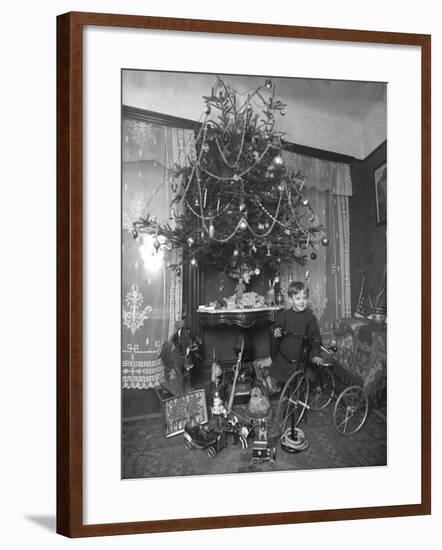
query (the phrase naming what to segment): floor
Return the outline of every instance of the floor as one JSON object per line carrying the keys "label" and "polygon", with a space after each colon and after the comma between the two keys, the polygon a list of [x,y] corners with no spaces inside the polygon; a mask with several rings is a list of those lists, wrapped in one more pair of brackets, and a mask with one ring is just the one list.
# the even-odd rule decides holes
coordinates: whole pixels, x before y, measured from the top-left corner
{"label": "floor", "polygon": [[122,475],[123,479],[231,473],[332,468],[371,466],[382,466],[387,464],[387,426],[384,411],[372,408],[362,429],[354,435],[347,437],[338,434],[334,426],[332,416],[332,405],[320,412],[309,411],[308,416],[299,426],[304,432],[309,444],[307,449],[297,454],[289,454],[282,450],[278,444],[276,448],[276,461],[257,464],[251,462],[252,454],[253,438],[249,438],[249,448],[243,450],[240,443],[234,444],[229,436],[229,445],[220,451],[215,458],[210,458],[205,451],[185,448],[183,434],[166,439],[164,433],[164,420],[162,414],[156,414],[123,423],[122,436]]}

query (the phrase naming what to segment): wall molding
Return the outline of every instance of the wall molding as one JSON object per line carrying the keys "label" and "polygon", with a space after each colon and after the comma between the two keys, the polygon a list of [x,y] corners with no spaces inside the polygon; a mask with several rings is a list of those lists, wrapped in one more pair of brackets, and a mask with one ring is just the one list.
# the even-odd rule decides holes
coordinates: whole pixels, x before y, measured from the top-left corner
{"label": "wall molding", "polygon": [[[202,123],[191,120],[144,109],[122,105],[122,118],[129,118],[144,122],[148,124],[155,124],[178,128],[198,130]],[[287,142],[283,147],[284,150],[306,156],[329,161],[350,164],[358,160],[355,157],[335,152],[320,149],[295,143]]]}

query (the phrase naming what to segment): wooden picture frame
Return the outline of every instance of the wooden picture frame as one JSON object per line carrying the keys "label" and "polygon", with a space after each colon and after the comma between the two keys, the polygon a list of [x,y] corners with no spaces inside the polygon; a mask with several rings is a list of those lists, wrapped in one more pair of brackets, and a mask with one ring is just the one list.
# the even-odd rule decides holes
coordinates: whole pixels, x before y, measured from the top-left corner
{"label": "wooden picture frame", "polygon": [[377,225],[383,225],[387,223],[387,162],[384,162],[373,171],[374,187],[376,206],[376,217]]}
{"label": "wooden picture frame", "polygon": [[183,433],[185,425],[194,417],[199,424],[207,424],[208,418],[205,391],[202,389],[183,394],[183,395],[172,397],[164,400],[166,431],[166,437],[171,437],[178,434]]}
{"label": "wooden picture frame", "polygon": [[[252,526],[431,514],[431,448],[430,303],[431,297],[430,234],[431,214],[430,191],[431,157],[430,126],[430,95],[431,37],[427,35],[263,24],[72,12],[59,16],[57,20],[57,532],[69,537],[77,537]],[[420,365],[421,385],[420,405],[421,411],[421,438],[418,444],[421,454],[420,483],[421,493],[419,502],[403,502],[392,505],[273,511],[235,515],[187,516],[184,510],[182,516],[159,519],[146,518],[142,521],[105,521],[87,524],[84,520],[85,505],[84,444],[85,417],[83,410],[86,405],[83,365],[87,324],[84,318],[86,295],[83,275],[89,266],[84,261],[85,214],[84,197],[84,120],[85,116],[83,86],[85,48],[83,42],[83,32],[88,27],[107,29],[149,29],[158,32],[176,32],[205,33],[209,36],[240,35],[244,37],[318,41],[331,44],[339,42],[351,48],[356,43],[412,46],[420,49],[421,73],[421,229],[421,361]]]}

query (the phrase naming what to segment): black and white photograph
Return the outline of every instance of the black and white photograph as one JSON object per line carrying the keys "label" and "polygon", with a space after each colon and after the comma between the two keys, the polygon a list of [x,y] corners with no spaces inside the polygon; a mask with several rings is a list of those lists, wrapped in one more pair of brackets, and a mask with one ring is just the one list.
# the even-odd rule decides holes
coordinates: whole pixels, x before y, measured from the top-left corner
{"label": "black and white photograph", "polygon": [[121,205],[121,389],[122,479],[364,467],[387,467],[387,251],[386,247],[387,197],[387,83],[280,77],[276,75],[241,75],[152,71],[129,68],[121,70]]}
{"label": "black and white photograph", "polygon": [[436,2],[396,4],[378,0],[358,5],[351,0],[265,3],[164,0],[160,2],[77,0],[38,3],[21,0],[3,3],[3,172],[2,364],[9,375],[3,390],[2,546],[7,549],[80,550],[84,548],[212,550],[285,547],[338,550],[354,544],[358,550],[415,549],[442,538],[442,403],[436,390],[442,383],[442,350],[437,341],[442,331],[442,216],[442,186],[430,184],[442,179],[442,110],[442,29]]}

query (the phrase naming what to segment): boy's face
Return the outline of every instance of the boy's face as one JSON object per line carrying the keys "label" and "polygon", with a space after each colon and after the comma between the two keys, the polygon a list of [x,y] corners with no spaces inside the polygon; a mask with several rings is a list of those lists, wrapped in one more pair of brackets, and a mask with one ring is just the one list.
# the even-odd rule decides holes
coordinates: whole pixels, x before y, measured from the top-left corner
{"label": "boy's face", "polygon": [[301,312],[304,311],[307,305],[308,299],[307,293],[303,290],[302,290],[297,293],[291,296],[290,298],[292,306],[292,309],[297,312]]}

